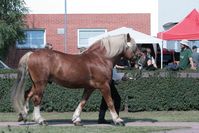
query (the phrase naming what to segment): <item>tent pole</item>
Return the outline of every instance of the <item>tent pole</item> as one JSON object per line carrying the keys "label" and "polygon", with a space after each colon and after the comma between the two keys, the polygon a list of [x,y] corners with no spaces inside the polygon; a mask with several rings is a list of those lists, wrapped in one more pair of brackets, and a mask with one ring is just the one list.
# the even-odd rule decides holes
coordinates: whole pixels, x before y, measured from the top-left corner
{"label": "tent pole", "polygon": [[163,42],[162,40],[161,47],[161,69],[163,69]]}

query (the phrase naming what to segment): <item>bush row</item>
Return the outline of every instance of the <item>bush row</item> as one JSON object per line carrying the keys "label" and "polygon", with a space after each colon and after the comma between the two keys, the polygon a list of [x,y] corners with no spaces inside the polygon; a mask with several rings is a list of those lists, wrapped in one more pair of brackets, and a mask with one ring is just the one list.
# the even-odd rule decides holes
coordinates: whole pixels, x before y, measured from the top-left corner
{"label": "bush row", "polygon": [[[132,112],[137,111],[159,111],[166,110],[164,111],[173,110],[199,110],[199,80],[195,78],[182,78],[169,76],[164,78],[160,77],[156,77],[140,78],[137,80],[130,80],[122,82],[115,87],[117,87],[122,99],[122,105],[121,110],[125,109]],[[49,112],[54,111],[62,112],[69,111],[74,111],[78,104],[82,96],[83,89],[67,89],[63,87],[59,86],[55,84],[48,84],[48,85],[44,93],[44,96],[42,100],[41,110]],[[11,91],[10,89],[14,82],[14,79],[0,79],[0,112],[12,112],[13,110],[11,103]],[[101,99],[101,95],[97,89],[91,96],[84,109],[84,111],[98,111],[99,109]],[[26,88],[30,87],[31,83],[27,81]]]}

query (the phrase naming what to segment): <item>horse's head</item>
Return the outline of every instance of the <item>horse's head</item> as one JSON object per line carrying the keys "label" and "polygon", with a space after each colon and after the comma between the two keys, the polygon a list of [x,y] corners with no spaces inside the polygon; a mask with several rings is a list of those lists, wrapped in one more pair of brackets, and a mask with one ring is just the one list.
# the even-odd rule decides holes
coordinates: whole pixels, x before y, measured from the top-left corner
{"label": "horse's head", "polygon": [[134,39],[130,37],[129,32],[126,36],[125,34],[126,40],[125,42],[127,43],[123,45],[125,45],[125,47],[123,51],[123,56],[128,59],[130,59],[137,55],[139,51],[139,49],[137,47],[136,43]]}
{"label": "horse's head", "polygon": [[128,59],[129,59],[134,62],[135,62],[139,61],[139,65],[143,66],[145,62],[146,54],[138,48],[136,44],[134,39],[129,36],[131,35],[127,34],[126,38],[127,37],[126,49],[124,49],[123,56]]}
{"label": "horse's head", "polygon": [[103,38],[100,40],[96,42],[92,45],[90,46],[86,52],[87,53],[92,52],[99,53],[100,56],[105,56],[107,58],[115,60],[120,59],[120,57],[124,57],[125,58],[130,59],[134,57],[139,54],[139,49],[138,49],[134,39],[129,36],[131,35],[127,34],[119,34],[121,35],[110,36]]}

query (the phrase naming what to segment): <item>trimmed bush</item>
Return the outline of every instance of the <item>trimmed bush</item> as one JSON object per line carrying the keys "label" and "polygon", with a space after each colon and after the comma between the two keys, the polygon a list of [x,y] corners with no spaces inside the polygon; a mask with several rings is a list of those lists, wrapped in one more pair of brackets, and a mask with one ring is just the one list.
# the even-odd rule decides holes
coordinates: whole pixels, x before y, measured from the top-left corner
{"label": "trimmed bush", "polygon": [[[45,90],[44,95],[42,101],[41,110],[44,111],[49,112],[56,111],[61,112],[70,111],[74,111],[79,103],[82,97],[83,91],[83,89],[70,89],[59,86],[53,83],[54,84],[48,84]],[[0,112],[12,112],[14,111],[12,107],[11,100],[11,88],[15,81],[15,79],[11,79],[5,78],[7,79],[1,79],[0,77]],[[99,91],[95,91],[91,96],[87,104],[83,110],[84,111],[95,111],[99,110],[99,105],[101,101],[101,93],[100,95]],[[30,88],[31,84],[29,80],[28,80],[26,84],[26,89]],[[30,103],[31,110],[33,109],[33,105],[31,104]]]}
{"label": "trimmed bush", "polygon": [[[184,110],[199,110],[199,80],[195,78],[181,78],[173,76],[168,76],[164,78],[160,77],[154,77],[141,78],[137,80],[132,80],[121,82],[117,87],[122,99],[122,105],[121,110],[125,109],[132,112],[139,111],[153,111]],[[69,111],[74,111],[78,104],[82,96],[83,89],[67,89],[63,87],[59,86],[55,84],[48,84],[48,85],[45,91],[44,96],[42,100],[41,110],[49,112],[54,111],[62,112]],[[11,91],[10,89],[14,82],[14,79],[10,79],[0,79],[0,112],[12,112],[13,110],[11,103],[10,97]],[[84,111],[98,111],[100,105],[101,99],[101,95],[97,89],[91,96],[89,100],[84,108]],[[31,84],[27,81],[27,88],[29,88]]]}
{"label": "trimmed bush", "polygon": [[125,96],[126,103],[128,103],[128,110],[131,111],[156,111],[183,110],[198,110],[199,108],[199,88],[198,90],[199,83],[198,79],[188,78],[178,78],[174,77],[164,78],[151,77],[149,78],[144,78],[131,82],[127,82],[126,87],[122,86],[118,88],[120,88],[124,87],[129,89],[124,89],[123,99]]}

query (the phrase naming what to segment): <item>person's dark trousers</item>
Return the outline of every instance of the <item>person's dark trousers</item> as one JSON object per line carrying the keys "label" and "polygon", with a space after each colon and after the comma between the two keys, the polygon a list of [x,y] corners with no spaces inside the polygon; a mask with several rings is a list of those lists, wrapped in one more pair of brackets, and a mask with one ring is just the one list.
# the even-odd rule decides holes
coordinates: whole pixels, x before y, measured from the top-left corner
{"label": "person's dark trousers", "polygon": [[173,63],[169,63],[166,67],[168,71],[169,70],[177,71],[181,69],[179,66],[179,65]]}
{"label": "person's dark trousers", "polygon": [[[120,107],[121,103],[121,98],[115,86],[114,80],[112,80],[110,84],[111,92],[111,96],[113,100],[115,108],[116,111],[119,116]],[[105,117],[106,112],[108,108],[108,107],[103,97],[102,98],[100,107],[99,116],[98,123],[107,123],[109,122],[106,122]]]}

